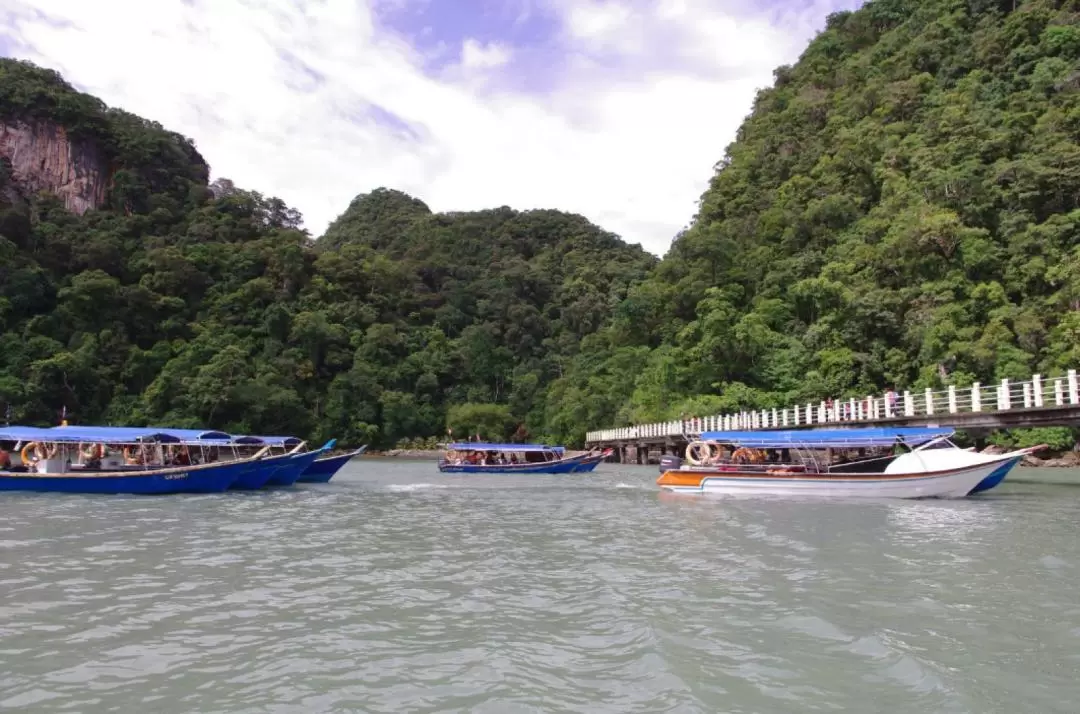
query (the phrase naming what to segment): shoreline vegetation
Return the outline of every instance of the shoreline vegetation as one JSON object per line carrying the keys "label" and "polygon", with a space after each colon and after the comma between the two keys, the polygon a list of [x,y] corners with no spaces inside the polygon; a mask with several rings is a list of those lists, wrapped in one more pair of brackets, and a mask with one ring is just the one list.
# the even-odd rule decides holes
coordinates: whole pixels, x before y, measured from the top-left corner
{"label": "shoreline vegetation", "polygon": [[[79,92],[54,71],[13,59],[0,62],[0,208],[0,333],[19,337],[0,342],[0,411],[14,424],[51,424],[64,412],[81,423],[202,425],[236,434],[296,434],[314,443],[369,444],[371,457],[437,459],[444,433],[582,447],[590,430],[901,390],[933,390],[1064,373],[1080,361],[1080,17],[1074,4],[1043,0],[869,0],[857,10],[832,13],[794,65],[777,67],[728,146],[718,160],[693,217],[661,259],[580,216],[555,210],[490,210],[437,213],[417,198],[387,187],[358,195],[319,238],[304,231],[301,214],[282,201],[216,178],[191,139]],[[987,441],[1007,449],[1046,442],[1048,458],[1028,458],[1031,465],[1070,466],[1080,429],[1050,427],[996,432]],[[70,186],[56,176],[86,175]]]}

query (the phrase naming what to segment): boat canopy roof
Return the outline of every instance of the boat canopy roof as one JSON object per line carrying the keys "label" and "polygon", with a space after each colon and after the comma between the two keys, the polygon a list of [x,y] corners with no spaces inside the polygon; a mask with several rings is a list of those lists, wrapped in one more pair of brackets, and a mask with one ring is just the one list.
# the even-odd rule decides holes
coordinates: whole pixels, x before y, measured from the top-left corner
{"label": "boat canopy roof", "polygon": [[528,452],[551,452],[562,453],[565,449],[561,446],[550,446],[539,444],[509,444],[474,442],[467,442],[463,443],[458,443],[448,444],[447,448],[451,450],[464,451],[505,451]]}
{"label": "boat canopy roof", "polygon": [[212,430],[163,428],[158,431],[173,435],[185,441],[231,441],[234,437],[227,433],[220,431]]}
{"label": "boat canopy roof", "polygon": [[103,433],[117,433],[122,434],[134,430],[146,430],[169,437],[166,441],[180,442],[188,444],[199,443],[206,441],[230,441],[234,438],[228,433],[214,430],[165,428],[149,427],[142,429],[127,427],[107,427],[103,426],[85,427],[78,426],[74,427],[70,426],[51,427],[50,431],[78,429],[90,429],[99,430]]}
{"label": "boat canopy roof", "polygon": [[814,448],[848,448],[882,446],[891,446],[898,442],[911,446],[923,444],[938,438],[952,436],[956,431],[950,427],[886,427],[882,428],[859,428],[812,430],[779,430],[702,432],[700,439],[757,448],[786,448],[793,447]]}
{"label": "boat canopy roof", "polygon": [[181,439],[163,431],[147,428],[76,426],[45,428],[16,426],[0,428],[0,440],[29,442],[33,441],[57,443],[125,443],[129,444],[149,442],[179,443]]}
{"label": "boat canopy roof", "polygon": [[249,435],[234,437],[234,442],[238,444],[255,445],[263,445],[290,448],[300,444],[302,440],[293,436],[256,436]]}

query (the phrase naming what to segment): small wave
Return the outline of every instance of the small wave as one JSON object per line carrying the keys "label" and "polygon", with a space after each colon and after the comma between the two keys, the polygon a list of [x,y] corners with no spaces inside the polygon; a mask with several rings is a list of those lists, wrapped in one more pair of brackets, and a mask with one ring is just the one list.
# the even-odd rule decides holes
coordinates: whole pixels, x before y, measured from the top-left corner
{"label": "small wave", "polygon": [[640,484],[634,484],[619,482],[614,485],[614,488],[619,489],[628,489],[643,490],[650,487]]}
{"label": "small wave", "polygon": [[412,484],[391,484],[387,485],[387,490],[398,492],[410,492],[422,490],[437,489],[447,489],[455,487],[449,484],[421,483],[414,483]]}

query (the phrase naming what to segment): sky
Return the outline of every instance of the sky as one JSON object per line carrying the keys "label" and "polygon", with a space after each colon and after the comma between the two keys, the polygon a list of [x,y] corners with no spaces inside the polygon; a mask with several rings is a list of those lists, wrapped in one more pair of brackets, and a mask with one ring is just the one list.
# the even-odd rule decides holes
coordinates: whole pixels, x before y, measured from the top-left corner
{"label": "sky", "polygon": [[831,11],[855,8],[853,0],[479,0],[0,0],[0,52],[58,70],[77,88],[192,138],[211,166],[212,178],[227,177],[240,187],[279,197],[305,215],[305,227],[316,237],[360,194],[382,186],[406,191],[440,212],[507,206],[517,209],[554,208],[577,213],[660,256],[691,219],[716,165],[749,110],[756,91],[771,84],[774,67],[795,61]]}

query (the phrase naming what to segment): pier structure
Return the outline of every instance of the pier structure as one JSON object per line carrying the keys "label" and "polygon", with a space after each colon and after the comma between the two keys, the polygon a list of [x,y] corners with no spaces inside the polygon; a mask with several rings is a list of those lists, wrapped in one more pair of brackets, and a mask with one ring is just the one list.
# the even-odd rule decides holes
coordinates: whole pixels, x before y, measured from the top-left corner
{"label": "pier structure", "polygon": [[587,432],[586,446],[613,448],[612,459],[624,463],[649,463],[654,456],[665,454],[682,455],[688,440],[700,432],[814,428],[820,426],[950,426],[966,432],[980,441],[991,431],[1000,429],[1054,426],[1080,426],[1080,386],[1076,370],[1070,370],[1064,375],[1048,378],[1038,374],[1025,381],[1002,380],[994,385],[973,384],[968,387],[951,386],[941,390],[890,392],[884,394],[830,399],[778,408],[759,409],[707,416],[693,416],[673,421],[617,427]]}

